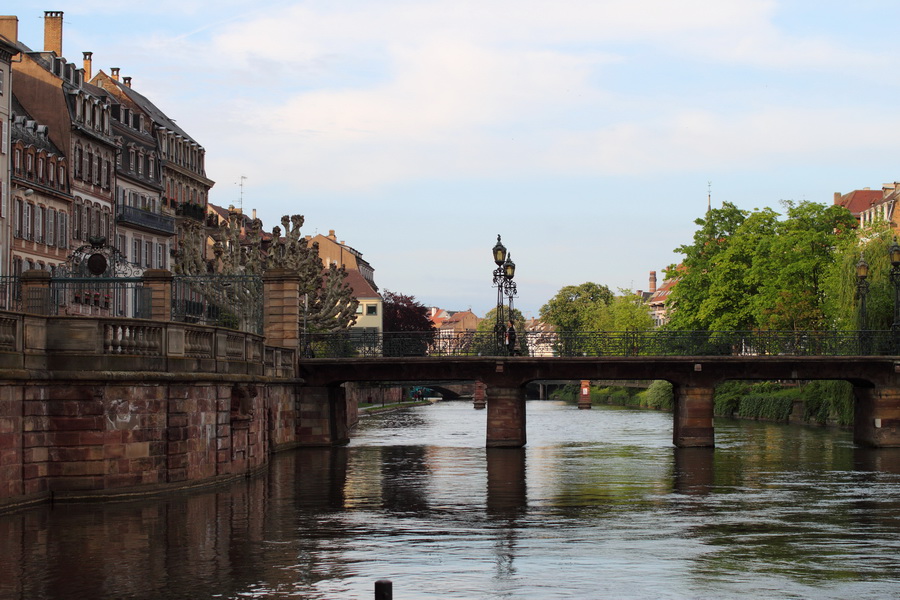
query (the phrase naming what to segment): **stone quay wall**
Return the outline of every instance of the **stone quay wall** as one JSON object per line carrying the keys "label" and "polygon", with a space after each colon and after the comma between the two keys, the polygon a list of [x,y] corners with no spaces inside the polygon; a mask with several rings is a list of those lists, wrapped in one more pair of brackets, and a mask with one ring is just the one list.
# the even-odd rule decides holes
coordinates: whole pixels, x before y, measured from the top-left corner
{"label": "stone quay wall", "polygon": [[337,392],[328,402],[316,403],[304,397],[301,379],[296,379],[297,353],[292,349],[266,346],[263,336],[211,327],[178,323],[109,318],[49,317],[0,312],[0,510],[51,500],[122,497],[168,491],[184,487],[210,485],[246,475],[266,465],[272,452],[305,445],[331,445],[347,426],[334,424],[335,416],[348,417],[347,401]]}

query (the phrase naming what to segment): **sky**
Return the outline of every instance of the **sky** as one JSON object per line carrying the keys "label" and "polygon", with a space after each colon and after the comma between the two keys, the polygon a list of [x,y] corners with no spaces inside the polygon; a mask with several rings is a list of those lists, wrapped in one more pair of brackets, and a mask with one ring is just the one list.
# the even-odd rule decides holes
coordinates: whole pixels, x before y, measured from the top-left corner
{"label": "sky", "polygon": [[21,41],[36,51],[43,48],[43,11],[64,10],[63,55],[80,66],[84,50],[93,52],[93,71],[114,67],[206,149],[207,175],[216,182],[209,201],[256,211],[268,231],[285,215],[305,215],[304,234],[335,233],[373,266],[380,290],[411,295],[425,305],[484,314],[496,304],[491,251],[499,234],[516,264],[517,306],[529,318],[563,287],[591,281],[617,289],[647,290],[649,274],[679,261],[678,246],[689,243],[710,200],[714,208],[726,200],[744,209],[780,208],[783,199],[831,204],[835,194],[900,180],[894,136],[900,129],[900,56],[893,29],[900,20],[900,4],[894,0],[495,0],[254,0],[58,1],[48,6],[28,0],[14,3]]}

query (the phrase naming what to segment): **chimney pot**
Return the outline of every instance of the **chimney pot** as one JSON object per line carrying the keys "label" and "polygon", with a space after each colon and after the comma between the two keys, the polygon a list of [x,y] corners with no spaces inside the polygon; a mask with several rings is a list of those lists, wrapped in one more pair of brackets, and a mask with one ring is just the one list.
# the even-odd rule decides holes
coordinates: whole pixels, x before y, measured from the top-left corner
{"label": "chimney pot", "polygon": [[92,78],[92,52],[83,52],[84,70],[84,76],[86,81],[90,81]]}
{"label": "chimney pot", "polygon": [[131,85],[132,77],[128,76],[130,77],[124,77],[123,80],[125,86],[129,88],[131,88]]}
{"label": "chimney pot", "polygon": [[114,81],[118,82],[119,80],[120,68],[116,67],[111,67],[110,71],[111,73],[111,77],[112,77]]}
{"label": "chimney pot", "polygon": [[657,276],[656,271],[650,271],[649,282],[649,292],[651,295],[655,293],[657,289]]}
{"label": "chimney pot", "polygon": [[63,11],[45,11],[44,16],[44,51],[49,52],[53,52],[58,56],[62,56],[63,16]]}

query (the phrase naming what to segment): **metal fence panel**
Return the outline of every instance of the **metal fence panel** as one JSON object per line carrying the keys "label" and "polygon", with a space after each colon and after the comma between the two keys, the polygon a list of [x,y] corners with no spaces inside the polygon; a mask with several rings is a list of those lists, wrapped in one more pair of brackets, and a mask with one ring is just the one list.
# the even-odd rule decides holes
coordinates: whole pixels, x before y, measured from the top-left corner
{"label": "metal fence panel", "polygon": [[172,303],[172,321],[193,323],[230,328],[250,333],[263,334],[263,286],[261,277],[249,275],[244,276],[224,275],[203,275],[199,276],[175,276],[173,280]]}

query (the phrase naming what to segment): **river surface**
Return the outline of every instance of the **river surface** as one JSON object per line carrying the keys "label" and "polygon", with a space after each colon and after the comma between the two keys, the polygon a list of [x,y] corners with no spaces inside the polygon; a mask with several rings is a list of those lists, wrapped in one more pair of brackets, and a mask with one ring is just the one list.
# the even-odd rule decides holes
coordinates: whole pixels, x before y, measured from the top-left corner
{"label": "river surface", "polygon": [[455,401],[364,418],[349,447],[331,449],[305,449],[276,456],[266,474],[221,488],[141,501],[43,506],[0,516],[0,599],[229,598],[372,599],[376,579],[391,579],[394,599],[572,599],[900,598],[900,452],[854,448],[849,432],[729,420],[716,421],[716,450],[672,448],[672,416],[665,413],[596,407],[588,412],[549,401],[529,401],[526,449],[484,449],[486,411],[475,411],[469,402]]}

